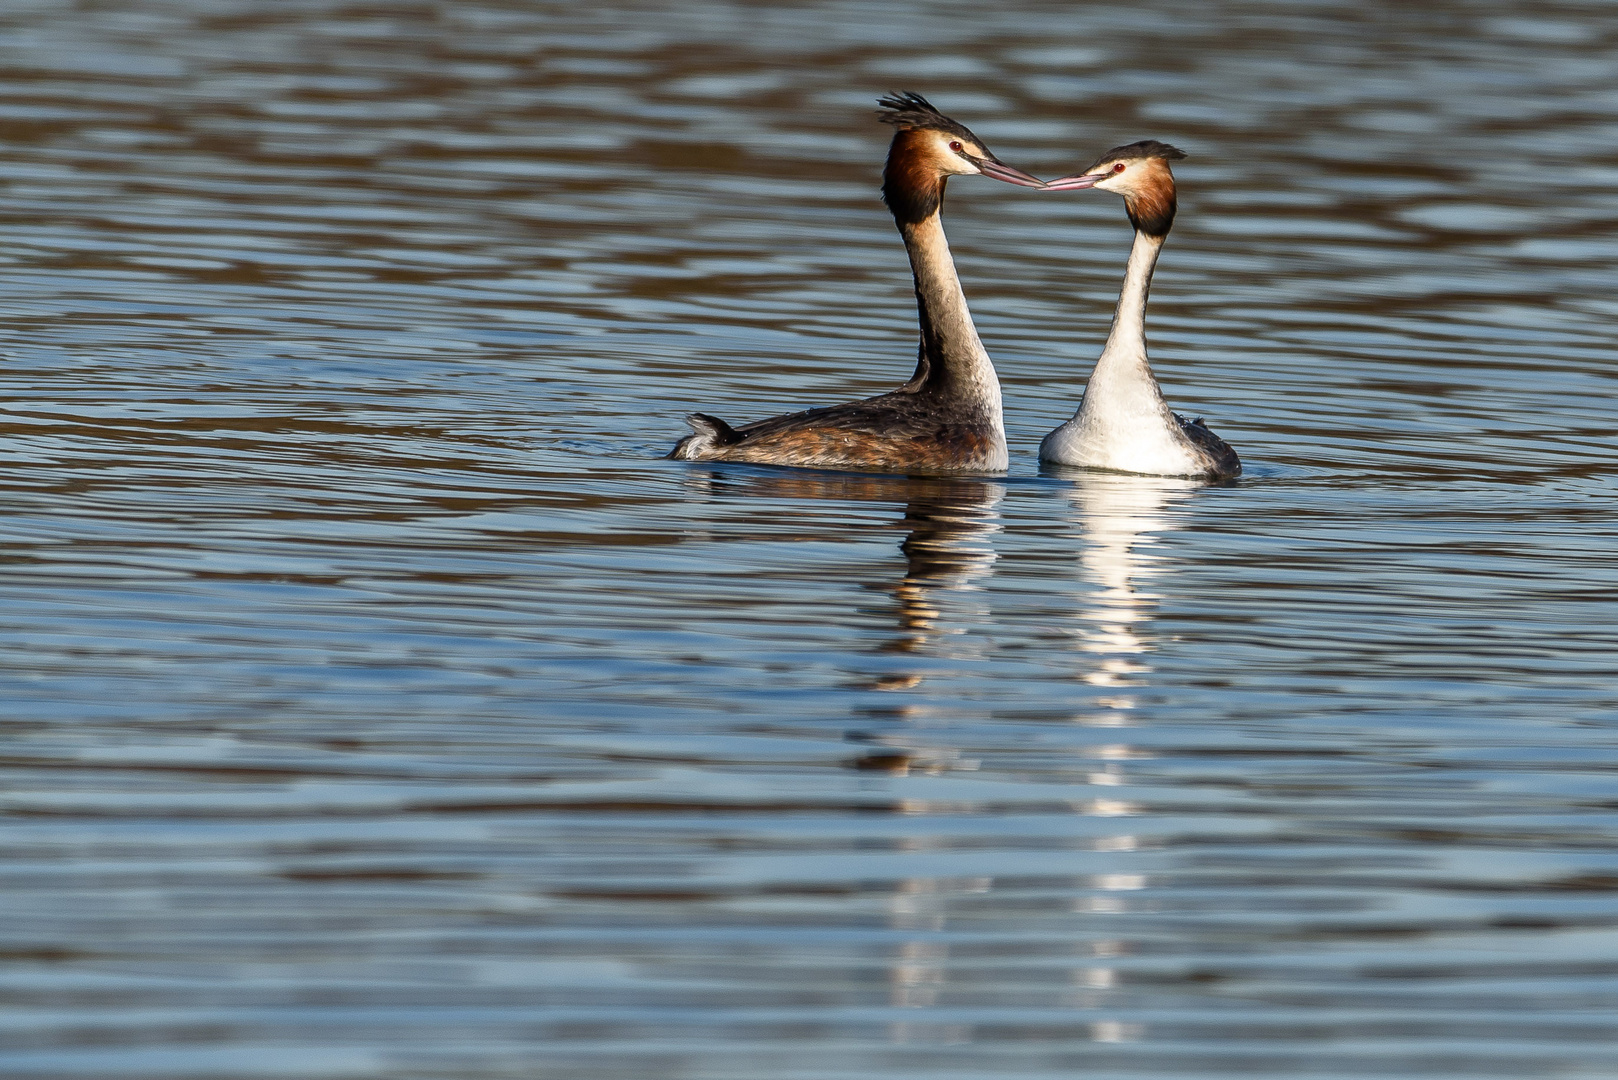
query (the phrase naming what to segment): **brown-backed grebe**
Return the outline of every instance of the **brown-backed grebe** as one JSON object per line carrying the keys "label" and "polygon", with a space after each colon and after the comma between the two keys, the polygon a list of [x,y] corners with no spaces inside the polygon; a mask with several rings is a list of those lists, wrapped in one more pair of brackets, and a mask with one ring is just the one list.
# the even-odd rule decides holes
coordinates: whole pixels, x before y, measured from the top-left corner
{"label": "brown-backed grebe", "polygon": [[1122,193],[1135,236],[1109,337],[1086,386],[1076,415],[1041,441],[1040,462],[1099,468],[1149,475],[1228,478],[1240,475],[1242,465],[1235,451],[1197,419],[1189,421],[1171,411],[1148,364],[1144,315],[1153,270],[1176,213],[1175,182],[1168,162],[1186,157],[1182,151],[1158,141],[1143,141],[1109,150],[1084,172],[1048,182],[1047,191],[1094,188]]}
{"label": "brown-backed grebe", "polygon": [[979,174],[1026,187],[1042,187],[1038,178],[1001,163],[969,129],[936,111],[921,95],[907,93],[881,99],[881,120],[896,127],[883,175],[882,195],[901,232],[912,265],[920,320],[919,360],[913,377],[897,390],[864,400],[774,417],[737,427],[704,413],[687,417],[695,433],[681,440],[668,457],[684,460],[729,461],[872,471],[930,473],[1003,471],[1008,465],[999,380],[971,319],[940,220],[946,182],[950,176]]}

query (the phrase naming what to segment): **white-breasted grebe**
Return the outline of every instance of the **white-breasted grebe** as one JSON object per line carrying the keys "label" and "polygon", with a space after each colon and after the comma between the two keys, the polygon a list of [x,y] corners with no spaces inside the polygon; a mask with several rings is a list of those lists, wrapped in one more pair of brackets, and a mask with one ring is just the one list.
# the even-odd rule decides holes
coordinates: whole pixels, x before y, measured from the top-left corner
{"label": "white-breasted grebe", "polygon": [[883,173],[882,195],[902,235],[912,266],[920,320],[919,359],[912,378],[894,391],[864,400],[779,416],[736,427],[707,414],[693,413],[687,418],[695,433],[682,439],[668,456],[680,460],[743,462],[870,471],[931,473],[1004,471],[1008,464],[999,379],[973,325],[940,220],[946,181],[954,175],[983,175],[1025,187],[1042,187],[1040,179],[1001,163],[969,129],[936,111],[921,95],[906,93],[880,99],[882,121],[897,127]]}
{"label": "white-breasted grebe", "polygon": [[1109,150],[1084,172],[1048,182],[1046,190],[1099,189],[1122,193],[1135,236],[1109,337],[1088,381],[1076,416],[1045,437],[1039,451],[1040,462],[1098,468],[1148,475],[1229,478],[1241,475],[1241,463],[1235,451],[1198,419],[1188,420],[1171,411],[1149,366],[1143,318],[1153,271],[1176,212],[1176,186],[1168,162],[1186,157],[1181,150],[1150,139]]}

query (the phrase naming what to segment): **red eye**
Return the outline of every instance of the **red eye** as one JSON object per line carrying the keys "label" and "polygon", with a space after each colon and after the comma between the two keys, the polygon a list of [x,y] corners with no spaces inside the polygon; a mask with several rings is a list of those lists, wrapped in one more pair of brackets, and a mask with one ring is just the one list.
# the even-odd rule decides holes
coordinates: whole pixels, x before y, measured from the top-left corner
{"label": "red eye", "polygon": [[961,142],[957,141],[951,141],[948,146],[952,151],[959,152],[963,149]]}
{"label": "red eye", "polygon": [[1125,170],[1125,164],[1120,162],[1115,164],[1111,170],[1115,173],[1119,173]]}

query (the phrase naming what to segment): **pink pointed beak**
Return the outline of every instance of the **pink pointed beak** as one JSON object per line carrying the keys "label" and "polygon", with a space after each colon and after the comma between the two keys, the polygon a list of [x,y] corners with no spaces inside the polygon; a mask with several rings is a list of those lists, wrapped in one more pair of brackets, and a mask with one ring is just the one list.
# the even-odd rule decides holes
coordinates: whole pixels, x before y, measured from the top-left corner
{"label": "pink pointed beak", "polygon": [[1005,182],[1024,187],[1041,188],[1045,187],[1045,183],[1032,175],[991,158],[975,158],[969,158],[980,170],[983,175]]}
{"label": "pink pointed beak", "polygon": [[1044,185],[1045,190],[1076,190],[1089,188],[1111,175],[1109,172],[1090,174],[1073,174],[1050,181]]}

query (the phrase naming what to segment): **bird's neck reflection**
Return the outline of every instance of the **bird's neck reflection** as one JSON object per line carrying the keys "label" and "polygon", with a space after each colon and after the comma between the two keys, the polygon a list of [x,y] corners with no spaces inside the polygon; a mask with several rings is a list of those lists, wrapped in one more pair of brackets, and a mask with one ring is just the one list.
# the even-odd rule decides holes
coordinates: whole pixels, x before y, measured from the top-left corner
{"label": "bird's neck reflection", "polygon": [[[942,654],[969,658],[979,648],[967,630],[987,617],[987,603],[960,605],[960,599],[980,593],[997,559],[991,540],[1002,528],[996,507],[1004,494],[1004,484],[967,478],[874,476],[812,472],[763,475],[715,471],[693,474],[689,481],[710,495],[721,492],[778,501],[787,505],[820,502],[886,503],[905,508],[894,526],[905,533],[898,546],[905,559],[905,571],[898,579],[869,583],[865,587],[893,597],[895,631],[876,650],[888,654]],[[907,689],[922,681],[921,672],[900,670],[876,676],[872,684],[876,689]]]}
{"label": "bird's neck reflection", "polygon": [[1161,569],[1150,549],[1159,536],[1181,525],[1171,506],[1207,484],[1193,479],[1141,476],[1072,470],[1062,472],[1070,484],[1067,493],[1079,537],[1078,575],[1086,587],[1080,590],[1080,617],[1073,630],[1082,651],[1096,659],[1084,668],[1083,679],[1094,686],[1119,688],[1120,695],[1099,700],[1104,710],[1126,710],[1134,704],[1128,693],[1150,669],[1144,658],[1155,646],[1149,626],[1159,597],[1148,589],[1147,581]]}
{"label": "bird's neck reflection", "polygon": [[990,539],[1002,529],[995,507],[1005,490],[999,485],[967,480],[929,481],[914,491],[906,503],[901,525],[908,533],[899,546],[906,559],[906,573],[891,590],[898,606],[898,632],[885,651],[909,653],[927,651],[948,634],[964,635],[964,627],[947,628],[941,598],[945,592],[966,593],[980,591],[997,558]]}

